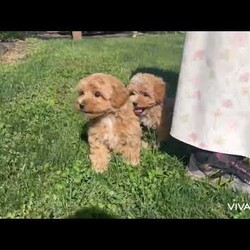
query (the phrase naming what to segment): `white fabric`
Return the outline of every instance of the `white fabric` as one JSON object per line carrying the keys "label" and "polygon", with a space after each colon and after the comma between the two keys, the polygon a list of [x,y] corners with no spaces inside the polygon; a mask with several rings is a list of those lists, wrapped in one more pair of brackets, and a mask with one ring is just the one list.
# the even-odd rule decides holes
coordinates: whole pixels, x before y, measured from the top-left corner
{"label": "white fabric", "polygon": [[172,126],[171,131],[171,135],[179,140],[199,148],[211,151],[250,157],[250,32],[188,32],[186,36],[177,93]]}

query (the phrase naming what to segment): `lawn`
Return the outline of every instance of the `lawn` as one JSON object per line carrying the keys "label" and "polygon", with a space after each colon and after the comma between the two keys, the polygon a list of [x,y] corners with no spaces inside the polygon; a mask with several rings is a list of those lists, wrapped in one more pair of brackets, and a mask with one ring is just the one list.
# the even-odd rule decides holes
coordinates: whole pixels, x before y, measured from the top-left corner
{"label": "lawn", "polygon": [[174,95],[177,81],[183,46],[183,34],[165,34],[140,36],[135,38],[100,38],[96,39],[86,38],[81,41],[61,40],[46,40],[27,39],[30,49],[26,57],[12,64],[0,64],[0,198],[0,218],[70,218],[74,217],[89,218],[246,218],[250,216],[250,211],[231,211],[226,204],[239,203],[250,203],[250,199],[245,195],[237,193],[223,187],[214,187],[207,183],[195,181],[186,176],[186,169],[182,161],[167,153],[154,150],[142,150],[140,168],[134,168],[125,164],[119,156],[113,155],[108,174],[96,174],[91,171],[88,156],[88,145],[84,139],[85,126],[87,121],[74,109],[74,101],[76,96],[75,87],[80,78],[95,72],[103,72],[115,75],[126,83],[134,72],[141,71],[154,72],[164,77],[170,84],[170,95]]}

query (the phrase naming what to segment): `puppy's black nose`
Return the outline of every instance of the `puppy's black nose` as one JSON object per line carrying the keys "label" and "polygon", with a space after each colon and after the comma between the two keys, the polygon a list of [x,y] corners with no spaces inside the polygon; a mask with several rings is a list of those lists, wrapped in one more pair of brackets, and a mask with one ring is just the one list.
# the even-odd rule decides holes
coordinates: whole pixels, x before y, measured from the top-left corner
{"label": "puppy's black nose", "polygon": [[135,102],[133,102],[133,106],[136,107],[137,107],[137,103]]}
{"label": "puppy's black nose", "polygon": [[85,106],[81,103],[82,104],[79,104],[80,109],[83,109],[84,107]]}

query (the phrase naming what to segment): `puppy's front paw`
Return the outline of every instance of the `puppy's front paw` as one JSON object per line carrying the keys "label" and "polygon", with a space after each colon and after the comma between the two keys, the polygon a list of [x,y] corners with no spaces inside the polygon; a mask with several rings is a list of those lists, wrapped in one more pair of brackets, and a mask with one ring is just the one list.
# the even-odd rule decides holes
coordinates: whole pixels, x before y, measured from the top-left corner
{"label": "puppy's front paw", "polygon": [[130,158],[129,162],[131,165],[135,167],[139,165],[140,163],[140,157],[135,157],[131,159]]}
{"label": "puppy's front paw", "polygon": [[151,147],[148,142],[144,141],[141,142],[141,147],[144,149],[150,149]]}
{"label": "puppy's front paw", "polygon": [[138,148],[134,149],[128,149],[128,150],[123,153],[125,154],[123,154],[126,161],[127,162],[132,165],[135,166],[139,165],[140,163],[140,148],[138,144]]}
{"label": "puppy's front paw", "polygon": [[108,167],[103,165],[104,166],[98,165],[92,165],[91,167],[94,172],[99,173],[103,173],[108,171]]}
{"label": "puppy's front paw", "polygon": [[91,163],[91,169],[97,173],[103,173],[107,171],[108,171],[109,157],[108,151],[104,146],[103,148],[95,149],[91,149],[90,159]]}
{"label": "puppy's front paw", "polygon": [[161,145],[157,142],[153,142],[152,144],[147,143],[149,142],[142,141],[142,144],[141,145],[143,149],[158,150],[160,146]]}

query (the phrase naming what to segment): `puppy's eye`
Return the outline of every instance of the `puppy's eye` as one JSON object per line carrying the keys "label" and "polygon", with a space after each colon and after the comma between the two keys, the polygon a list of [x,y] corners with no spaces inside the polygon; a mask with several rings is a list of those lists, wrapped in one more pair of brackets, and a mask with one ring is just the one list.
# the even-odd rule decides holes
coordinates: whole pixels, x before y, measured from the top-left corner
{"label": "puppy's eye", "polygon": [[150,97],[150,95],[146,93],[143,93],[143,96],[146,97]]}
{"label": "puppy's eye", "polygon": [[97,91],[97,92],[94,93],[95,97],[100,97],[101,95],[101,93]]}
{"label": "puppy's eye", "polygon": [[130,92],[130,96],[133,95],[137,94],[134,92]]}
{"label": "puppy's eye", "polygon": [[84,91],[82,91],[78,93],[80,94],[78,95],[84,95],[85,94]]}

